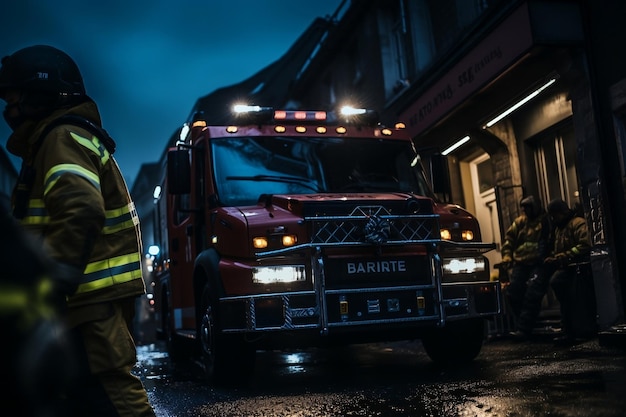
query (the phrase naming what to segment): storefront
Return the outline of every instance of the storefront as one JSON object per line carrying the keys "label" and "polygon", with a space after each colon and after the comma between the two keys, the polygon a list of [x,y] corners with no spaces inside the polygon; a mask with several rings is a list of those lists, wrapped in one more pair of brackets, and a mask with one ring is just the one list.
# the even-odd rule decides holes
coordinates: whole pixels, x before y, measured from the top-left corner
{"label": "storefront", "polygon": [[[615,212],[606,209],[613,201],[605,184],[606,177],[620,174],[601,169],[607,158],[616,156],[598,137],[598,106],[594,105],[592,90],[594,75],[590,73],[589,52],[584,18],[577,4],[565,2],[527,2],[507,16],[424,91],[410,101],[399,100],[388,108],[405,122],[418,147],[430,147],[436,143],[448,156],[451,179],[451,201],[462,203],[481,220],[484,240],[500,243],[503,232],[519,213],[519,202],[525,194],[538,196],[545,205],[554,198],[561,198],[587,218],[594,247],[592,262],[600,326],[606,328],[623,321],[624,308],[617,255],[621,250],[614,238],[621,225],[612,216]],[[614,107],[621,108],[625,99],[617,92],[614,96]],[[492,265],[500,261],[498,250],[491,254]],[[613,149],[617,149],[613,135]]]}

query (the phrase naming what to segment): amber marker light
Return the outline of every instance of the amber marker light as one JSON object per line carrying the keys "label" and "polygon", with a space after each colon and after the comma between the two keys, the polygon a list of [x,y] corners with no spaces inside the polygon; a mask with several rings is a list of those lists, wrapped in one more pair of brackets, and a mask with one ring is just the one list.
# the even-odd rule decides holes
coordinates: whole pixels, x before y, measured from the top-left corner
{"label": "amber marker light", "polygon": [[336,128],[336,132],[339,134],[345,134],[347,131],[348,130],[344,127],[340,126]]}
{"label": "amber marker light", "polygon": [[305,133],[307,129],[305,128],[307,127],[301,126],[296,126],[295,128],[296,132],[301,133]]}
{"label": "amber marker light", "polygon": [[228,126],[226,129],[227,132],[230,133],[236,133],[238,131],[238,127],[234,126]]}
{"label": "amber marker light", "polygon": [[286,130],[285,126],[277,125],[279,126],[275,126],[274,130],[276,131],[274,132],[280,133],[284,133]]}
{"label": "amber marker light", "polygon": [[268,244],[268,242],[267,238],[263,237],[255,237],[257,238],[253,238],[253,247],[257,249],[262,249],[267,248]]}
{"label": "amber marker light", "polygon": [[319,126],[316,128],[316,132],[319,134],[325,134],[327,132],[327,128],[323,126]]}
{"label": "amber marker light", "polygon": [[392,133],[391,129],[385,128],[381,130],[381,133],[386,136],[390,136]]}

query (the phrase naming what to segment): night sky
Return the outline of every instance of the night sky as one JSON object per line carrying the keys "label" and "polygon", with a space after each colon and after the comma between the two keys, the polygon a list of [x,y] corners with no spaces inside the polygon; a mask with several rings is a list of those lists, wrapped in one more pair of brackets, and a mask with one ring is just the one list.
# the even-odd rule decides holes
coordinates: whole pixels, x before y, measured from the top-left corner
{"label": "night sky", "polygon": [[[23,47],[38,44],[48,44],[65,51],[76,61],[82,73],[87,92],[98,104],[105,128],[117,142],[116,157],[130,188],[142,163],[157,161],[169,137],[187,118],[197,98],[210,93],[216,89],[243,81],[281,57],[315,19],[332,15],[342,0],[118,0],[96,1],[74,0],[7,0],[0,3],[0,56],[8,55]],[[0,120],[0,143],[3,147],[11,132],[4,120]]]}

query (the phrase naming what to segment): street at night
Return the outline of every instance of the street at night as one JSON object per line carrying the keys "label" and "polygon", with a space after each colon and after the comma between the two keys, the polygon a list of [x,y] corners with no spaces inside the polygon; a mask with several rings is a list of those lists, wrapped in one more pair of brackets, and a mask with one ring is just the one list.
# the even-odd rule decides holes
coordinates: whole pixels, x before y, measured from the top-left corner
{"label": "street at night", "polygon": [[162,342],[140,346],[138,350],[139,359],[136,370],[143,380],[154,408],[158,416],[384,416],[606,416],[624,416],[626,408],[626,355],[624,351],[602,346],[595,340],[568,347],[556,346],[549,339],[517,344],[504,338],[486,342],[480,355],[472,364],[461,368],[446,369],[435,366],[423,351],[418,341],[383,344],[367,344],[329,350],[314,349],[297,352],[259,352],[255,371],[250,380],[238,387],[216,387],[204,381],[200,366],[192,360],[173,369]]}
{"label": "street at night", "polygon": [[99,2],[30,0],[3,4],[0,14],[0,99],[4,119],[0,128],[0,316],[3,332],[1,417],[409,417],[626,417],[626,166],[626,0],[377,0],[174,2]]}

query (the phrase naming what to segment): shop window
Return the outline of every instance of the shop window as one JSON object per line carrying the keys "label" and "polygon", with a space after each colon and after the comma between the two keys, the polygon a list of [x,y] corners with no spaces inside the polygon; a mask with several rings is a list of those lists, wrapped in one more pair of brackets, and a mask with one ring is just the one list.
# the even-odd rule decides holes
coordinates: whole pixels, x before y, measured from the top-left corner
{"label": "shop window", "polygon": [[568,127],[557,132],[546,136],[539,141],[534,153],[537,172],[538,184],[542,201],[547,204],[551,200],[555,198],[561,198],[565,201],[572,207],[579,204],[579,185],[576,170],[576,151],[577,147],[572,128]]}

